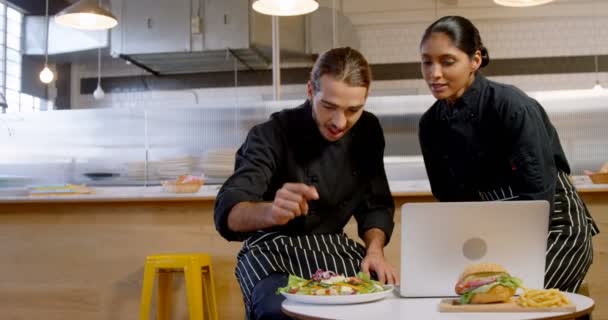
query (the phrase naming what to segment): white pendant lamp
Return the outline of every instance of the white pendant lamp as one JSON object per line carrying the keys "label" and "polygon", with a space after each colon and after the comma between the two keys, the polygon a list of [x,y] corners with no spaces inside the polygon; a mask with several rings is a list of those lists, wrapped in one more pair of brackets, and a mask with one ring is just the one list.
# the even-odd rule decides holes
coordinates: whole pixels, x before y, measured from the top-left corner
{"label": "white pendant lamp", "polygon": [[101,30],[110,29],[116,26],[119,23],[112,13],[101,6],[97,0],[81,0],[76,3],[68,7],[55,15],[55,22],[61,25],[78,29],[91,30]]}
{"label": "white pendant lamp", "polygon": [[42,71],[41,71],[39,75],[40,81],[44,83],[44,84],[48,84],[52,82],[54,78],[54,76],[53,72],[49,69],[48,64],[48,37],[49,39],[48,32],[49,32],[48,13],[49,0],[46,0],[45,27],[45,58],[44,67]]}
{"label": "white pendant lamp", "polygon": [[44,83],[44,84],[48,84],[52,82],[54,79],[54,74],[46,64],[43,70],[41,71],[39,75],[40,81]]}
{"label": "white pendant lamp", "polygon": [[595,64],[595,77],[596,79],[595,84],[592,89],[595,91],[599,91],[598,92],[603,90],[603,88],[600,83],[599,78],[599,69],[598,56],[596,55],[594,56]]}
{"label": "white pendant lamp", "polygon": [[308,14],[318,9],[319,5],[317,1],[313,0],[255,0],[251,7],[256,11],[263,14],[277,16],[291,16]]}
{"label": "white pendant lamp", "polygon": [[545,4],[555,1],[553,0],[494,0],[495,3],[499,5],[510,7],[525,7],[536,6]]}
{"label": "white pendant lamp", "polygon": [[101,49],[102,48],[98,49],[98,80],[97,87],[94,91],[93,93],[94,99],[99,100],[103,99],[105,95],[105,94],[101,86],[101,77],[100,73],[101,69]]}

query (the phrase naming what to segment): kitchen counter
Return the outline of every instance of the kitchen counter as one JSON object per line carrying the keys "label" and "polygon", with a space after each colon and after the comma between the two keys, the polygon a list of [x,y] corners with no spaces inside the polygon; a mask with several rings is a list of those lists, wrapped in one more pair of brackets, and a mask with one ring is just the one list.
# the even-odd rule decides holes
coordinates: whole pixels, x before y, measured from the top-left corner
{"label": "kitchen counter", "polygon": [[[143,276],[143,265],[147,255],[176,252],[208,252],[212,260],[219,317],[223,319],[244,319],[244,309],[239,286],[234,275],[236,257],[243,243],[226,241],[216,231],[214,223],[214,202],[219,185],[205,185],[197,194],[174,194],[162,192],[161,187],[94,187],[96,194],[71,196],[48,196],[6,195],[0,197],[0,238],[3,250],[3,258],[0,262],[0,298],[0,308],[5,315],[26,319],[48,318],[49,313],[52,319],[107,319],[126,320],[135,318],[134,310],[138,310]],[[593,318],[599,320],[608,320],[608,208],[608,185],[592,185],[578,178],[574,178],[582,197],[602,232],[593,239],[594,261],[586,280],[592,297],[597,302]],[[434,201],[428,180],[390,181],[395,207],[395,225],[392,239],[384,250],[386,258],[398,271],[400,266],[401,206],[405,203]],[[183,280],[179,279],[173,287],[175,301],[172,318],[187,318],[187,313]],[[352,218],[344,230],[350,237],[359,241],[356,222]]]}
{"label": "kitchen counter", "polygon": [[[197,201],[214,200],[221,185],[205,185],[196,193],[187,193],[183,194],[169,193],[162,190],[161,186],[141,187],[94,187],[95,194],[63,195],[43,196],[39,195],[33,196],[27,195],[24,189],[21,194],[3,195],[0,190],[0,203],[25,203],[58,202],[121,202],[125,201],[132,202],[165,201]],[[389,186],[394,197],[432,197],[430,185],[428,180],[408,180],[406,181],[390,181]],[[599,193],[608,192],[608,184],[593,184],[582,176],[578,176],[573,179],[579,192],[584,193]]]}

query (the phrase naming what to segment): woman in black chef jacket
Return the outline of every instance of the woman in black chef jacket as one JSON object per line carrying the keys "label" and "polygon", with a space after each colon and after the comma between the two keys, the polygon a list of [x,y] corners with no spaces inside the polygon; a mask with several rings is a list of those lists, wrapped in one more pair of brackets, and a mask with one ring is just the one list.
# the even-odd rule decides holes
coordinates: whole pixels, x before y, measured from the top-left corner
{"label": "woman in black chef jacket", "polygon": [[545,286],[571,292],[577,291],[592,261],[592,236],[599,232],[592,218],[568,177],[570,170],[557,133],[540,104],[515,87],[487,80],[478,70],[490,62],[488,50],[484,47],[477,29],[468,19],[457,16],[446,16],[436,21],[427,28],[422,38],[420,46],[423,76],[433,95],[437,100],[422,117],[419,124],[419,138],[427,172],[434,196],[441,201],[548,200],[552,207],[546,259]]}

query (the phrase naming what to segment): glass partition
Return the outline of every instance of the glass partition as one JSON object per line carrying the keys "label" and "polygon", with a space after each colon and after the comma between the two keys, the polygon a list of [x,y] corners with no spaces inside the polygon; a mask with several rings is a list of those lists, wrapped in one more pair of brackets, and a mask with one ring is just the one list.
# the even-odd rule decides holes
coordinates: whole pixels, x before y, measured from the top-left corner
{"label": "glass partition", "polygon": [[[17,187],[26,185],[71,183],[104,186],[133,185],[137,186],[158,185],[161,180],[171,179],[184,174],[205,174],[209,183],[221,183],[232,173],[234,166],[234,153],[244,140],[248,131],[253,125],[263,122],[275,111],[300,105],[302,100],[286,100],[277,102],[250,102],[247,106],[217,105],[207,102],[197,105],[134,107],[43,112],[0,115],[0,187]],[[558,130],[563,145],[575,174],[582,174],[584,169],[597,170],[608,158],[608,94],[592,95],[589,89],[562,94],[532,93],[546,109]],[[385,164],[390,180],[427,179],[418,143],[417,126],[421,115],[435,100],[430,96],[369,97],[366,109],[377,115],[383,127],[386,139]]]}

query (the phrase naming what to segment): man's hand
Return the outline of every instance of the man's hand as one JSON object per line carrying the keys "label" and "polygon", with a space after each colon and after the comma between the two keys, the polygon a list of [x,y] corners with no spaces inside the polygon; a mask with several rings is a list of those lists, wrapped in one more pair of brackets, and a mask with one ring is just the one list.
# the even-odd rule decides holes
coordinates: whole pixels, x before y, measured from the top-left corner
{"label": "man's hand", "polygon": [[372,271],[376,273],[379,281],[384,284],[386,283],[391,284],[398,284],[399,280],[398,276],[394,269],[384,258],[383,250],[386,240],[386,235],[381,229],[377,228],[368,229],[364,234],[364,240],[366,244],[366,255],[362,261],[361,266],[361,271],[369,275]]}
{"label": "man's hand", "polygon": [[399,278],[393,267],[384,259],[383,253],[379,252],[368,252],[364,258],[361,264],[362,273],[363,272],[369,275],[371,271],[375,272],[378,278],[378,281],[384,284],[399,284]]}
{"label": "man's hand", "polygon": [[318,193],[314,186],[309,186],[302,183],[285,183],[276,193],[275,198],[267,214],[268,220],[271,225],[282,225],[286,224],[291,220],[299,216],[308,214],[309,207],[307,202],[311,200],[315,200],[319,198]]}

